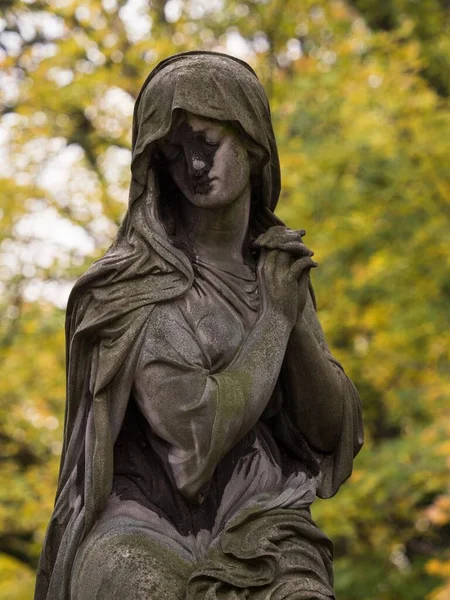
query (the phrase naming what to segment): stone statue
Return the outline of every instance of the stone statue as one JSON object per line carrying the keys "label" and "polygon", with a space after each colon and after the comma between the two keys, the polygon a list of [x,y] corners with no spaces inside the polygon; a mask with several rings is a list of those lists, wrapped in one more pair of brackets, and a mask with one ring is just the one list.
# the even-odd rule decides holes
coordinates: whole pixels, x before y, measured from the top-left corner
{"label": "stone statue", "polygon": [[67,309],[67,400],[64,442],[56,504],[41,557],[35,600],[308,600],[333,598],[332,544],[311,519],[310,506],[316,497],[329,498],[351,474],[353,458],[362,445],[360,402],[355,388],[329,350],[315,312],[315,300],[308,273],[316,264],[302,240],[304,232],[287,229],[273,213],[280,191],[279,162],[266,94],[252,69],[243,61],[216,52],[189,52],[170,57],[159,64],[146,80],[135,105],[129,207],[112,247],[76,282]]}

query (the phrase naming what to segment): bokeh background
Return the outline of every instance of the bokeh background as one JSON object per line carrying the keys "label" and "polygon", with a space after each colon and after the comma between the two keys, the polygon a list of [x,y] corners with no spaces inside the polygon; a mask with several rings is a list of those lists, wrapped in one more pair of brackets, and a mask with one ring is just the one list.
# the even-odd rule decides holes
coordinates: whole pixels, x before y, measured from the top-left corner
{"label": "bokeh background", "polygon": [[73,282],[111,243],[126,206],[129,177],[131,117],[135,97],[148,72],[162,57],[188,49],[215,49],[244,58],[256,69],[269,95],[282,163],[283,189],[277,214],[292,228],[303,227],[321,265],[313,274],[321,319],[331,347],[359,388],[364,403],[367,443],[355,462],[354,476],[333,500],[315,502],[313,515],[335,543],[336,588],[339,600],[450,600],[450,258],[450,110],[449,0],[125,0],[4,0],[0,2],[0,208],[0,396],[0,600],[32,600],[37,561],[54,498],[61,445],[65,395],[64,306]]}

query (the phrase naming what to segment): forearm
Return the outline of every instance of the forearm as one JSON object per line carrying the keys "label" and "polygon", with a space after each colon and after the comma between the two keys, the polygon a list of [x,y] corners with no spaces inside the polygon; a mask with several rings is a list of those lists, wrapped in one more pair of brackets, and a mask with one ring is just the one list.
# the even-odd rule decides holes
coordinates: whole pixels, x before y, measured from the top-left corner
{"label": "forearm", "polygon": [[284,316],[270,308],[263,312],[231,364],[223,373],[214,375],[230,378],[241,388],[246,401],[245,411],[243,411],[243,418],[238,437],[244,436],[258,420],[270,399],[278,379],[285,354],[292,326]]}
{"label": "forearm", "polygon": [[339,437],[345,398],[349,391],[349,381],[342,369],[333,363],[324,351],[304,316],[297,322],[292,331],[287,348],[286,375],[289,381],[289,390],[294,390],[293,407],[293,417],[295,425],[300,429],[313,447],[320,451],[328,452],[333,450]]}

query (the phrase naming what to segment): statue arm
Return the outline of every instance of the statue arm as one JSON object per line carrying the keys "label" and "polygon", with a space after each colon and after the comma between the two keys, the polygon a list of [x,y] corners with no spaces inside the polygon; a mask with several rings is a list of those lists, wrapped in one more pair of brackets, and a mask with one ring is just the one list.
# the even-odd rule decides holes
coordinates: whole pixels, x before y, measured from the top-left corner
{"label": "statue arm", "polygon": [[[322,329],[316,315],[309,278],[309,269],[318,265],[311,260],[313,252],[303,244],[304,230],[293,231],[281,226],[276,226],[269,229],[255,241],[255,245],[270,252],[283,251],[291,254],[294,259],[293,265],[305,263],[305,268],[298,278],[297,308],[292,331],[289,340],[282,372],[286,403],[291,422],[304,436],[313,450],[324,456],[328,455],[324,469],[324,476],[322,489],[323,497],[328,497],[335,492],[351,471],[352,460],[362,445],[363,435],[360,400],[354,385],[345,374],[341,366],[332,356],[325,341]],[[295,305],[295,298],[291,295],[291,304]]]}
{"label": "statue arm", "polygon": [[136,398],[142,412],[156,434],[170,444],[169,460],[178,488],[187,497],[197,500],[204,485],[209,481],[218,462],[257,422],[269,400],[278,378],[292,326],[282,314],[271,309],[264,311],[238,351],[231,365],[220,371],[210,371],[197,340],[174,305],[166,304],[155,308],[147,332],[147,340],[138,365],[135,382]]}
{"label": "statue arm", "polygon": [[284,316],[271,308],[263,311],[231,364],[220,374],[214,375],[214,377],[230,378],[240,385],[244,393],[245,399],[245,411],[242,416],[242,422],[238,435],[238,439],[245,435],[259,419],[271,397],[278,379],[285,355],[292,326]]}
{"label": "statue arm", "polygon": [[300,430],[314,449],[320,452],[328,453],[334,450],[339,440],[345,411],[360,411],[359,398],[355,402],[355,388],[343,369],[330,353],[310,295],[309,295],[303,312],[295,324],[288,343],[285,366],[292,402],[292,415],[295,426]]}

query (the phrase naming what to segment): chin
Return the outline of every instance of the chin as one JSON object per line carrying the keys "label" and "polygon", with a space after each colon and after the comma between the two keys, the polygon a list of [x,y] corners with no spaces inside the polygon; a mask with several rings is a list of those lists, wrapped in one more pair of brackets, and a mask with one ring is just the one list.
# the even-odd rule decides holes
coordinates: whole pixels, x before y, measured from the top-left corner
{"label": "chin", "polygon": [[192,204],[200,208],[211,208],[209,209],[221,208],[232,204],[233,199],[227,197],[219,196],[211,192],[206,194],[195,194],[189,199]]}

